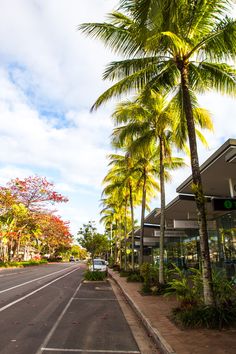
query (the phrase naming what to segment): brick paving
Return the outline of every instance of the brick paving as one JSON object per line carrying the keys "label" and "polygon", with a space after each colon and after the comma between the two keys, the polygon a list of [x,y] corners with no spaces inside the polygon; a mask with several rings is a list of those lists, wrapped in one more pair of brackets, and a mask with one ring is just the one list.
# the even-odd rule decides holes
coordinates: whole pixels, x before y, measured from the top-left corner
{"label": "brick paving", "polygon": [[131,305],[144,323],[150,334],[157,343],[164,354],[236,354],[236,329],[219,331],[217,330],[200,329],[183,330],[174,325],[169,319],[171,309],[177,305],[176,299],[162,296],[151,296],[147,295],[143,296],[140,293],[140,283],[128,283],[125,278],[119,276],[119,273],[109,269],[109,274],[121,288]]}

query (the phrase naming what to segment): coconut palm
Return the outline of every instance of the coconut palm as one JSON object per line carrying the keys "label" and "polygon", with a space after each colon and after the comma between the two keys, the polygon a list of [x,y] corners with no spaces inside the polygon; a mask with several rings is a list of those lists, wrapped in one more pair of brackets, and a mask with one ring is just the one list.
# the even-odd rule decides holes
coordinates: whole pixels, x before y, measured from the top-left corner
{"label": "coconut palm", "polygon": [[114,225],[113,240],[112,239],[114,246],[114,261],[117,262],[118,258],[122,259],[120,258],[122,257],[118,257],[119,252],[121,255],[121,239],[122,235],[121,228],[121,222],[123,215],[122,204],[118,197],[116,193],[112,193],[112,194],[105,198],[102,198],[101,203],[102,204],[103,208],[100,213],[102,215],[101,222],[107,223],[105,222],[109,219],[112,220],[112,225]]}
{"label": "coconut palm", "polygon": [[136,162],[134,167],[134,171],[138,174],[137,184],[138,188],[142,187],[142,193],[141,216],[141,223],[140,246],[140,258],[139,262],[141,266],[143,263],[144,238],[144,222],[145,216],[146,206],[151,198],[155,197],[156,193],[160,190],[159,184],[156,180],[159,171],[157,167],[158,166],[157,161],[157,156],[155,147],[154,143],[147,148],[139,149],[139,151],[133,151],[132,153],[135,157]]}
{"label": "coconut palm", "polygon": [[[156,165],[152,159],[156,159],[156,155],[153,151],[154,147],[151,148],[149,153],[143,150],[138,152],[133,159],[133,165],[131,170],[127,173],[127,168],[124,168],[124,162],[126,158],[119,155],[110,155],[111,159],[114,159],[110,162],[114,165],[103,180],[107,184],[103,192],[104,194],[108,195],[112,192],[116,191],[117,199],[123,202],[125,212],[127,212],[126,205],[127,207],[127,192],[130,191],[130,176],[133,175],[135,182],[132,188],[135,188],[131,195],[135,195],[138,200],[141,192],[141,225],[140,248],[140,264],[143,264],[143,248],[144,226],[145,211],[151,198],[155,196],[157,190],[159,190],[159,186],[155,179],[157,172]],[[132,240],[133,248],[134,246],[134,240]]]}
{"label": "coconut palm", "polygon": [[[131,218],[131,244],[132,242],[131,250],[132,248],[131,257],[131,266],[134,271],[134,206],[138,204],[139,200],[140,194],[138,190],[137,185],[135,186],[135,179],[137,178],[137,174],[134,168],[135,161],[132,157],[128,152],[123,155],[119,154],[110,154],[109,157],[110,161],[109,166],[112,166],[111,170],[109,171],[107,175],[104,179],[104,181],[109,183],[115,176],[119,175],[123,179],[123,183],[126,187],[126,191],[129,199],[130,212]],[[136,190],[136,192],[134,196],[134,186]],[[118,144],[115,145],[118,147]]]}
{"label": "coconut palm", "polygon": [[[114,165],[109,171],[102,182],[107,185],[104,187],[103,194],[116,196],[116,200],[124,210],[124,213],[122,223],[124,227],[124,265],[125,271],[127,268],[127,251],[126,253],[127,247],[127,217],[128,207],[129,193],[129,189],[126,182],[127,178],[127,171],[118,167],[117,165]],[[119,161],[120,163],[120,156],[116,156],[115,159]],[[110,163],[110,164],[114,163],[114,160]],[[111,157],[113,155],[110,155],[110,159]]]}
{"label": "coconut palm", "polygon": [[106,232],[107,232],[109,236],[109,232],[110,234],[110,257],[113,258],[113,235],[115,222],[114,209],[105,207],[102,212],[99,213],[103,216],[100,218],[100,222],[104,224]]}
{"label": "coconut palm", "polygon": [[101,39],[118,54],[124,56],[124,60],[113,62],[107,66],[103,78],[117,82],[100,96],[92,108],[97,108],[111,98],[119,96],[125,92],[147,87],[157,89],[161,87],[175,95],[176,104],[182,113],[183,126],[187,126],[190,150],[193,185],[193,190],[195,197],[199,222],[200,245],[202,262],[204,297],[205,304],[209,305],[214,304],[214,300],[206,218],[205,203],[199,166],[193,109],[197,102],[196,93],[202,93],[211,89],[227,94],[236,93],[236,69],[228,63],[235,60],[236,54],[236,21],[228,17],[229,11],[229,6],[234,1],[226,0],[214,0],[210,1],[202,0],[182,0],[178,1],[166,0],[121,0],[120,5],[120,11],[113,12],[109,17],[109,22],[102,24],[98,23],[82,24],[80,29],[90,35]]}
{"label": "coconut palm", "polygon": [[[113,136],[113,140],[118,141],[122,144],[126,139],[133,140],[132,149],[137,150],[148,146],[153,143],[157,145],[159,155],[158,164],[159,162],[160,180],[161,208],[160,233],[160,255],[159,282],[164,284],[164,243],[165,221],[165,180],[169,180],[170,176],[167,171],[182,167],[184,163],[183,159],[171,156],[173,147],[182,146],[186,135],[185,131],[180,141],[176,137],[176,131],[182,128],[179,118],[179,111],[172,109],[173,102],[166,99],[168,98],[153,90],[151,90],[148,95],[140,94],[135,101],[128,101],[118,104],[113,116],[116,124],[126,123],[114,130]],[[197,125],[210,129],[212,126],[211,119],[208,112],[201,108],[194,108],[194,117]],[[202,142],[207,143],[198,129],[197,131],[198,135]]]}

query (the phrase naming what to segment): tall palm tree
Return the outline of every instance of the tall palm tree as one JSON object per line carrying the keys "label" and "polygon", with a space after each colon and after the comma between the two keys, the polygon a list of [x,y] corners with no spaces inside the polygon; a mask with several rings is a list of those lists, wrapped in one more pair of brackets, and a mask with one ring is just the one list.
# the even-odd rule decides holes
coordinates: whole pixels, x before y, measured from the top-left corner
{"label": "tall palm tree", "polygon": [[[118,154],[110,154],[109,157],[110,161],[109,166],[112,166],[111,170],[109,171],[107,175],[104,179],[105,182],[110,182],[111,179],[118,175],[122,176],[123,180],[123,184],[126,186],[126,190],[129,201],[131,220],[131,250],[132,248],[131,255],[131,267],[134,271],[134,206],[138,204],[139,196],[139,192],[136,184],[137,174],[134,167],[135,161],[130,153],[126,152],[124,155]],[[119,143],[118,145],[116,141],[115,147],[118,148]],[[136,192],[134,196],[134,187]]]}
{"label": "tall palm tree", "polygon": [[165,96],[163,96],[157,92],[151,91],[148,97],[141,94],[135,101],[128,101],[118,105],[113,115],[116,124],[126,123],[126,124],[115,129],[113,134],[114,140],[118,140],[122,143],[126,138],[133,139],[132,148],[135,151],[146,148],[151,144],[157,145],[158,161],[157,159],[158,165],[160,181],[161,209],[160,236],[160,249],[159,272],[159,281],[162,285],[164,282],[164,244],[165,222],[165,180],[171,179],[166,170],[180,167],[184,165],[183,159],[172,157],[172,147],[178,143],[174,140],[175,135],[172,132],[176,116],[175,111],[171,109],[171,104],[167,101]]}
{"label": "tall palm tree", "polygon": [[113,208],[108,207],[104,207],[102,211],[99,213],[102,215],[100,219],[100,222],[104,224],[106,232],[107,232],[109,236],[110,233],[110,257],[113,258],[113,236],[114,228],[113,226],[115,221],[114,210]]}
{"label": "tall palm tree", "polygon": [[199,166],[193,109],[197,101],[196,93],[202,93],[208,90],[213,89],[226,94],[236,93],[236,68],[227,63],[236,59],[236,21],[228,17],[229,11],[229,6],[234,1],[226,0],[198,0],[182,0],[178,1],[166,0],[121,0],[120,5],[120,11],[116,11],[109,15],[109,23],[93,23],[80,25],[80,29],[90,35],[101,39],[117,53],[126,59],[113,62],[107,66],[103,78],[117,82],[100,96],[94,104],[93,109],[98,107],[112,97],[117,97],[125,92],[147,87],[157,89],[161,87],[176,96],[176,103],[181,111],[183,125],[187,125],[190,150],[193,184],[193,190],[195,197],[199,222],[200,245],[201,251],[204,297],[205,305],[214,305],[214,300],[206,218],[205,203]]}
{"label": "tall palm tree", "polygon": [[114,259],[115,263],[118,262],[118,257],[121,261],[121,257],[118,256],[119,252],[121,255],[121,239],[122,235],[121,230],[121,220],[123,215],[122,204],[117,195],[117,193],[113,193],[106,197],[107,198],[102,198],[101,203],[103,207],[103,208],[100,213],[102,216],[100,221],[106,223],[107,219],[107,218],[112,219],[112,225],[114,225],[113,239],[112,241],[114,245]]}
{"label": "tall palm tree", "polygon": [[[113,198],[120,207],[120,217],[119,219],[120,231],[123,235],[119,237],[124,239],[124,267],[126,271],[127,265],[127,227],[129,214],[128,216],[129,192],[129,188],[127,184],[127,170],[122,169],[115,164],[109,171],[102,182],[107,185],[104,188],[103,192],[106,196],[113,195]],[[119,163],[121,156],[116,155]],[[110,157],[114,157],[115,155],[110,155]],[[114,163],[114,159],[113,161],[110,163]],[[122,243],[120,238],[121,245]]]}
{"label": "tall palm tree", "polygon": [[141,216],[141,223],[140,246],[140,257],[139,262],[141,266],[143,263],[144,239],[144,223],[146,207],[150,199],[153,198],[160,189],[159,184],[156,180],[158,174],[157,161],[156,163],[157,157],[156,151],[154,143],[147,148],[141,150],[132,152],[133,156],[135,154],[136,163],[134,168],[135,172],[139,175],[137,182],[137,186],[142,188],[142,193]]}

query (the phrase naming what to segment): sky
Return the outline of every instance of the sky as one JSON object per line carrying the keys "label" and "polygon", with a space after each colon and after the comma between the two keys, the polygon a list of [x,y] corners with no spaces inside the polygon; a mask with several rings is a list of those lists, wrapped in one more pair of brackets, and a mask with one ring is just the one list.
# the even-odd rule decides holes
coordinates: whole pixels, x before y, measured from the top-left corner
{"label": "sky", "polygon": [[[22,178],[36,175],[45,177],[55,183],[55,190],[70,198],[68,203],[57,205],[57,213],[70,222],[72,232],[75,236],[79,229],[90,220],[94,220],[100,233],[104,228],[99,223],[101,207],[100,203],[102,188],[101,182],[108,170],[107,163],[107,155],[111,153],[110,138],[112,127],[110,116],[114,106],[111,102],[90,114],[90,108],[98,97],[111,84],[102,80],[102,75],[106,64],[115,59],[114,55],[104,47],[101,42],[87,37],[77,30],[78,25],[85,22],[103,22],[109,12],[115,9],[118,0],[0,0],[0,143],[0,185],[4,186],[10,180],[17,177]],[[236,99],[209,93],[199,98],[201,104],[211,112],[214,125],[214,132],[204,132],[209,145],[208,149],[199,145],[199,161],[203,162],[229,138],[236,138]],[[174,178],[166,187],[166,198],[169,203],[176,195],[176,189],[190,174],[190,167],[174,172]],[[158,197],[150,203],[152,208],[161,206]]]}

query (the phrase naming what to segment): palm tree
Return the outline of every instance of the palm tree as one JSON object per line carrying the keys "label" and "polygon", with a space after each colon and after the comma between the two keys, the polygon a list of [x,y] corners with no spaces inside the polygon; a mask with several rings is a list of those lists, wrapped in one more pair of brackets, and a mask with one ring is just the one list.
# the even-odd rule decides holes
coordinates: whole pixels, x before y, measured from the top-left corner
{"label": "palm tree", "polygon": [[147,204],[151,198],[155,197],[157,191],[161,190],[158,183],[156,180],[156,176],[158,175],[157,161],[157,156],[154,143],[147,148],[141,150],[132,152],[133,156],[135,154],[136,163],[135,164],[134,170],[138,175],[137,186],[142,188],[142,193],[141,216],[141,223],[140,246],[140,258],[139,262],[141,266],[143,263],[144,238],[144,225],[145,213]]}
{"label": "palm tree", "polygon": [[113,227],[115,219],[114,214],[114,209],[107,207],[106,207],[99,213],[103,216],[100,218],[100,222],[104,224],[105,228],[106,231],[109,236],[109,232],[110,234],[110,257],[113,258]]}
{"label": "palm tree", "polygon": [[113,243],[114,245],[114,262],[116,263],[118,260],[118,253],[121,253],[121,250],[119,249],[121,236],[121,224],[122,210],[121,204],[117,196],[118,195],[111,194],[106,198],[102,198],[101,203],[103,207],[103,208],[99,214],[103,215],[100,220],[101,222],[105,223],[112,220],[113,230],[113,238],[111,247],[113,247]]}
{"label": "palm tree", "polygon": [[[131,257],[131,267],[134,271],[134,206],[138,204],[139,195],[136,184],[136,192],[134,196],[135,179],[138,178],[134,168],[135,161],[129,152],[127,152],[123,155],[119,154],[110,154],[109,157],[110,161],[109,166],[112,166],[112,168],[104,179],[105,182],[109,182],[114,179],[114,175],[117,176],[117,175],[122,176],[123,182],[126,187],[127,197],[129,198],[129,202],[131,219],[131,235],[132,243],[131,250],[132,248]],[[116,141],[116,148],[118,148],[118,145]]]}
{"label": "palm tree", "polygon": [[159,281],[162,285],[164,282],[164,244],[165,222],[165,182],[163,181],[170,179],[170,174],[169,176],[166,169],[172,169],[180,167],[184,165],[183,158],[172,158],[172,148],[174,144],[176,145],[172,131],[176,116],[175,111],[171,109],[171,104],[167,101],[165,97],[156,92],[151,91],[148,97],[141,94],[135,101],[129,101],[118,105],[113,115],[116,124],[127,123],[126,125],[116,128],[113,134],[115,140],[119,140],[122,145],[125,139],[133,139],[132,148],[135,151],[148,147],[151,143],[157,146],[160,183],[161,207],[160,238],[160,250],[159,273]]}
{"label": "palm tree", "polygon": [[[113,166],[105,177],[103,183],[107,185],[105,186],[102,194],[108,196],[112,196],[119,209],[120,214],[119,215],[120,239],[120,246],[122,243],[122,237],[124,240],[124,267],[126,271],[127,265],[127,229],[128,207],[129,193],[129,189],[126,182],[127,177],[126,175],[127,173],[116,166]],[[120,259],[122,260],[121,252],[122,254],[122,250],[120,247]]]}
{"label": "palm tree", "polygon": [[181,112],[182,125],[187,127],[190,150],[193,185],[193,190],[195,197],[199,222],[200,245],[201,251],[204,297],[205,305],[214,305],[214,300],[206,218],[205,203],[199,166],[193,109],[197,101],[196,93],[202,93],[211,89],[228,94],[236,93],[236,72],[234,67],[228,63],[235,60],[236,54],[236,21],[228,17],[229,6],[234,1],[226,0],[199,1],[191,0],[182,0],[177,2],[170,0],[121,0],[120,5],[120,11],[116,11],[110,14],[109,23],[100,23],[81,24],[80,29],[90,35],[101,39],[117,53],[124,56],[125,60],[115,61],[107,66],[103,78],[117,82],[99,97],[92,108],[97,108],[111,98],[119,96],[125,92],[142,89],[146,87],[158,90],[162,87],[169,93],[175,96],[176,102]]}

